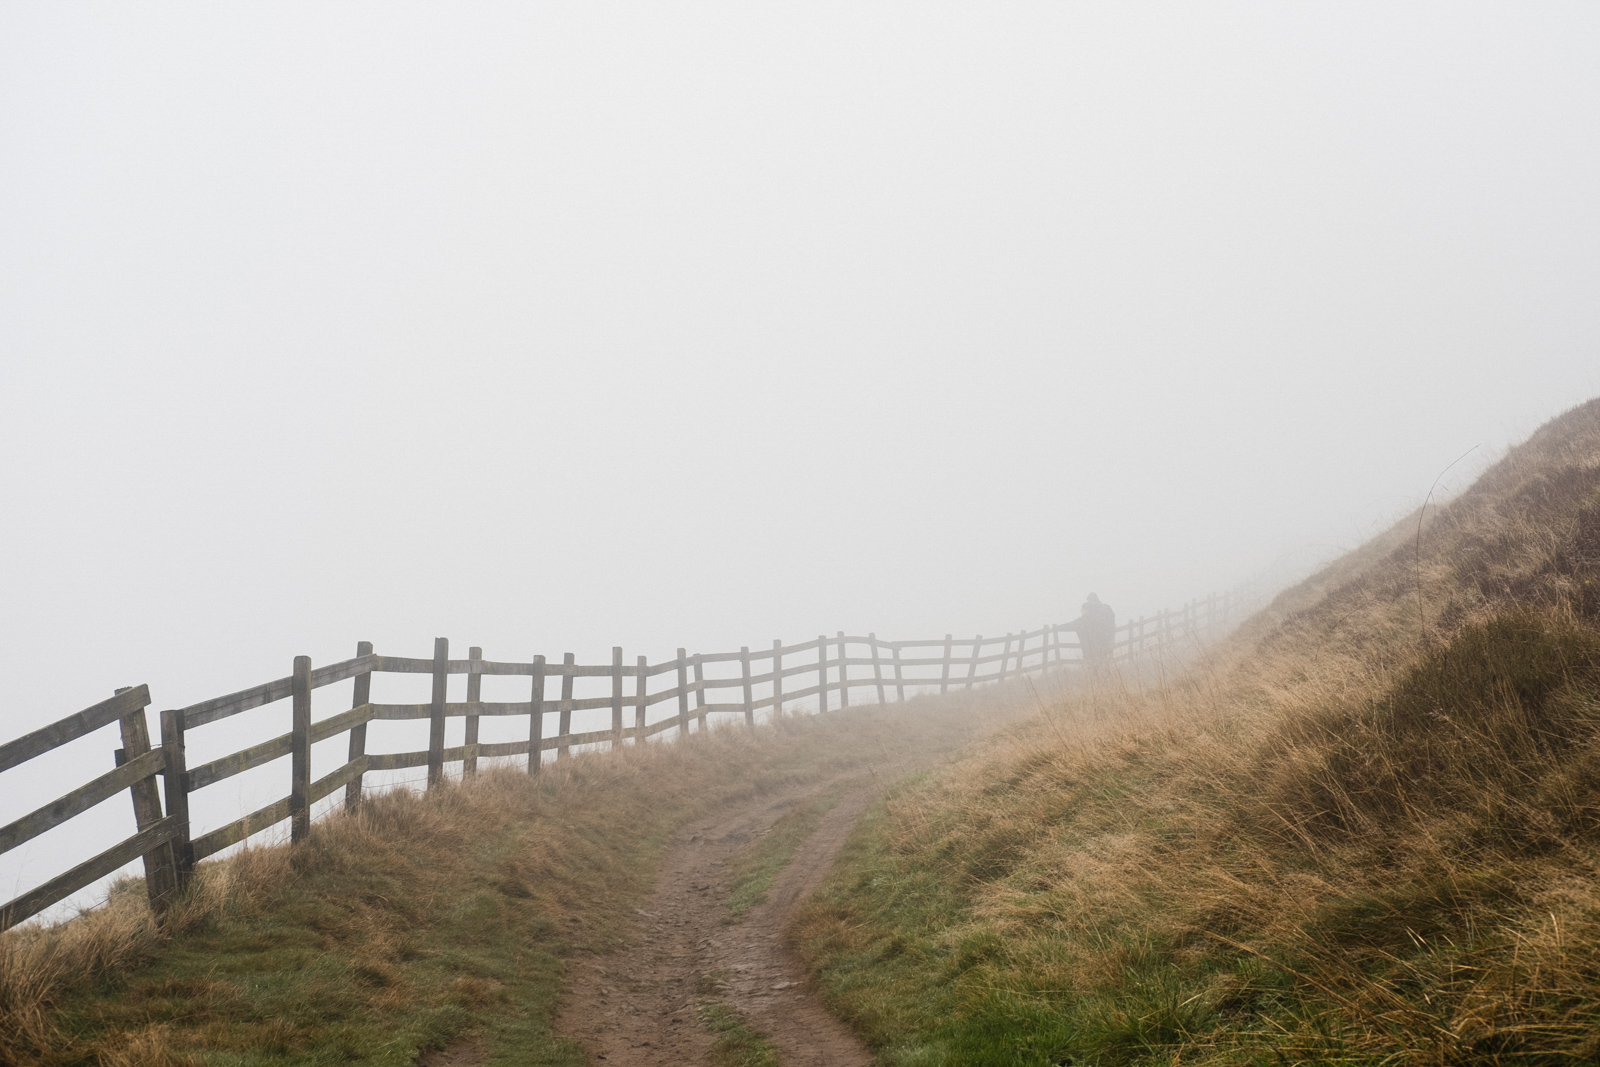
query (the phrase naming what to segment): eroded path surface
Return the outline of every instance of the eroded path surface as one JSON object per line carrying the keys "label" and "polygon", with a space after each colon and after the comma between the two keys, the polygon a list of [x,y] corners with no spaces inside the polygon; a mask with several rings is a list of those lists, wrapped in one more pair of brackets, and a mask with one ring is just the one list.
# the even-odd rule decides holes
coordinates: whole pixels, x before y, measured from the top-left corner
{"label": "eroded path surface", "polygon": [[791,911],[822,879],[876,791],[869,782],[858,782],[831,808],[771,887],[764,902],[729,924],[730,860],[746,850],[782,815],[804,799],[836,783],[823,783],[730,806],[683,829],[667,850],[651,900],[639,911],[638,943],[611,954],[574,959],[556,1029],[583,1044],[598,1062],[635,1067],[706,1064],[714,1038],[699,1018],[699,1005],[709,996],[744,1016],[753,1028],[766,1034],[786,1067],[864,1067],[875,1062],[864,1044],[847,1026],[828,1013],[806,979],[802,965],[784,941],[783,930]]}
{"label": "eroded path surface", "polygon": [[[732,801],[683,827],[665,850],[652,896],[639,910],[633,942],[604,955],[578,955],[570,960],[562,1003],[554,1023],[558,1032],[585,1046],[595,1063],[615,1067],[700,1067],[708,1064],[715,1038],[701,1017],[702,1004],[714,1003],[733,1010],[774,1046],[783,1067],[865,1067],[876,1061],[852,1029],[829,1013],[783,933],[795,909],[825,877],[862,814],[884,788],[907,775],[939,765],[979,735],[987,733],[1026,705],[1017,700],[951,698],[940,703],[907,703],[854,743],[856,752],[874,750],[877,757],[847,773],[789,790]],[[729,901],[734,875],[730,862],[753,847],[781,816],[822,793],[841,796],[769,888],[765,900],[732,921]]]}

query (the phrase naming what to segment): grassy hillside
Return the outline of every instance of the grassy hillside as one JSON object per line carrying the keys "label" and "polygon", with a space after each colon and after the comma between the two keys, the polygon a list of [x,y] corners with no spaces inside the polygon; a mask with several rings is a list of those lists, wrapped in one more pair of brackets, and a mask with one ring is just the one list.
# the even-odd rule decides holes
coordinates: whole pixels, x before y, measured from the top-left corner
{"label": "grassy hillside", "polygon": [[918,704],[795,717],[752,730],[739,726],[690,737],[686,743],[652,744],[560,762],[535,780],[517,771],[497,771],[426,796],[401,791],[370,798],[355,817],[335,816],[316,824],[306,845],[252,848],[231,859],[201,865],[194,889],[164,932],[153,927],[140,882],[126,883],[107,907],[53,928],[22,928],[0,935],[0,1065],[146,1067],[351,1064],[412,1065],[423,1052],[471,1033],[496,1064],[571,1065],[587,1062],[582,1049],[550,1031],[566,955],[625,937],[667,835],[685,819],[723,803],[859,771],[905,739],[914,712],[917,736],[933,751],[956,747],[974,728],[973,708],[951,699],[939,715]]}
{"label": "grassy hillside", "polygon": [[1279,598],[1225,647],[1169,684],[1050,697],[1035,715],[941,772],[901,786],[863,823],[837,870],[793,931],[836,1008],[857,1023],[889,1064],[1242,1063],[1594,1063],[1600,1052],[1600,404],[1595,400],[1548,424],[1417,530],[1416,516]]}

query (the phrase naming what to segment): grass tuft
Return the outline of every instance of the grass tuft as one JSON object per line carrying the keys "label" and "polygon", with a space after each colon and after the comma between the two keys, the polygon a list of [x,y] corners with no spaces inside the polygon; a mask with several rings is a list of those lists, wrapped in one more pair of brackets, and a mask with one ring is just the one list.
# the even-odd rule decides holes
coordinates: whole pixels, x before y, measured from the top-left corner
{"label": "grass tuft", "polygon": [[731,917],[736,919],[758,904],[764,902],[774,880],[790,863],[796,851],[817,829],[823,816],[838,803],[847,787],[840,785],[804,799],[792,810],[779,817],[755,845],[732,861],[733,882],[729,905]]}

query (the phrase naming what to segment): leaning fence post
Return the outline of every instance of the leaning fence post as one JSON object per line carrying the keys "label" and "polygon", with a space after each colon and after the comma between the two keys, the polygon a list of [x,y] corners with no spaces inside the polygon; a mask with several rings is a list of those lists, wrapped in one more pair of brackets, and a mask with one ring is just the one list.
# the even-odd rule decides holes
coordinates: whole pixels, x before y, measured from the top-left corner
{"label": "leaning fence post", "polygon": [[176,884],[181,888],[191,878],[195,864],[191,840],[186,759],[182,709],[161,711],[160,724],[165,767],[164,775],[166,814],[176,822],[176,834],[171,843]]}
{"label": "leaning fence post", "polygon": [[829,709],[827,643],[825,635],[819,635],[817,640],[818,656],[818,679],[819,713],[826,713]]}
{"label": "leaning fence post", "polygon": [[310,679],[311,662],[309,656],[298,656],[294,658],[292,680],[291,785],[289,800],[289,809],[291,821],[291,842],[303,842],[309,836],[310,816],[309,806],[311,694]]}
{"label": "leaning fence post", "polygon": [[901,662],[901,649],[899,641],[892,644],[895,678],[897,693],[897,701],[901,703],[905,702],[905,690]]}
{"label": "leaning fence post", "polygon": [[558,759],[570,757],[570,740],[573,698],[575,653],[569,652],[564,654],[563,663],[563,672],[558,721]]}
{"label": "leaning fence post", "polygon": [[679,736],[684,736],[688,734],[690,717],[688,700],[687,663],[685,649],[681,647],[677,649],[676,668],[678,691]]}
{"label": "leaning fence post", "polygon": [[942,665],[940,688],[941,695],[945,694],[948,690],[952,656],[952,635],[947,633],[945,638]]}
{"label": "leaning fence post", "polygon": [[748,646],[741,646],[741,662],[743,686],[743,708],[746,724],[754,725],[754,716],[750,662],[750,654]]}
{"label": "leaning fence post", "polygon": [[[178,882],[171,841],[165,841],[143,857],[148,895],[152,908],[158,916],[163,916]],[[145,755],[151,749],[145,712],[142,706],[121,719],[119,725],[124,747],[114,752],[114,762],[119,766]],[[163,817],[159,792],[151,776],[132,783],[129,790],[137,828],[141,832],[161,821]],[[126,692],[129,687],[117,688],[114,693]]]}
{"label": "leaning fence post", "polygon": [[528,773],[532,775],[540,772],[542,765],[543,702],[545,683],[545,657],[541,655],[534,655],[531,668],[530,719],[529,736]]}
{"label": "leaning fence post", "polygon": [[[363,721],[352,726],[349,733],[347,762],[352,763],[364,757],[367,732],[367,722]],[[358,708],[369,703],[372,672],[368,671],[356,676],[353,684],[352,708]],[[345,807],[347,812],[356,810],[360,802],[363,786],[363,774],[358,773],[347,783],[345,791]],[[357,658],[373,654],[372,642],[360,641],[357,647]]]}
{"label": "leaning fence post", "polygon": [[472,645],[469,649],[466,699],[468,706],[465,722],[463,773],[463,778],[475,776],[477,769],[479,731],[479,718],[476,705],[481,701],[481,682],[482,648]]}
{"label": "leaning fence post", "polygon": [[840,705],[841,710],[849,706],[849,666],[847,660],[845,635],[842,630],[837,632]]}
{"label": "leaning fence post", "polygon": [[430,710],[430,730],[427,771],[428,789],[434,788],[444,781],[443,755],[445,735],[447,686],[448,682],[448,638],[440,637],[435,639]]}
{"label": "leaning fence post", "polygon": [[878,701],[880,705],[885,703],[884,686],[881,672],[879,646],[874,632],[869,634],[869,639],[872,649],[874,677],[877,693]]}
{"label": "leaning fence post", "polygon": [[782,644],[780,639],[774,639],[771,657],[773,696],[773,714],[775,718],[781,715],[783,698],[782,693]]}
{"label": "leaning fence post", "polygon": [[975,682],[984,637],[980,634],[974,638],[973,647],[965,688],[971,690]]}
{"label": "leaning fence post", "polygon": [[1011,643],[1013,634],[1008,632],[1005,639],[997,681],[1003,683],[1007,677],[1010,655]]}
{"label": "leaning fence post", "polygon": [[634,739],[636,745],[644,743],[645,738],[645,729],[647,713],[647,696],[648,662],[646,656],[640,655],[637,659],[635,726]]}
{"label": "leaning fence post", "polygon": [[612,691],[611,704],[612,716],[611,747],[615,749],[620,747],[623,731],[622,705],[623,701],[623,667],[622,663],[623,651],[621,646],[614,646],[612,652]]}
{"label": "leaning fence post", "polygon": [[705,695],[702,654],[696,653],[693,658],[693,666],[695,686],[695,708],[698,713],[699,731],[703,733],[706,729]]}

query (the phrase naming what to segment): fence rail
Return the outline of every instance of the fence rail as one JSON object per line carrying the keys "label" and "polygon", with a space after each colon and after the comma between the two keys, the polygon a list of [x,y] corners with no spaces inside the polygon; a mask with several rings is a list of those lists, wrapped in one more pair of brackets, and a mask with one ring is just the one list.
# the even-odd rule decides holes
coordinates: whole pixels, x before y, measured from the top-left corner
{"label": "fence rail", "polygon": [[[536,655],[528,662],[486,661],[476,646],[466,659],[451,659],[447,638],[437,638],[432,658],[377,655],[369,642],[359,642],[356,657],[313,669],[309,657],[296,657],[290,676],[159,714],[160,745],[151,745],[145,710],[152,702],[147,685],[122,689],[106,700],[0,746],[0,773],[117,722],[122,740],[111,769],[0,829],[1,855],[127,790],[134,810],[135,834],[0,906],[0,931],[9,928],[142,857],[150,902],[159,916],[200,861],[288,820],[294,843],[309,834],[311,805],[343,789],[346,809],[358,807],[367,773],[425,766],[429,789],[444,781],[446,764],[461,764],[463,777],[475,775],[479,759],[524,757],[529,774],[539,774],[546,751],[567,759],[575,747],[636,743],[669,730],[705,729],[710,715],[736,714],[753,725],[757,712],[815,699],[819,713],[850,706],[855,691],[869,689],[882,704],[890,687],[902,702],[908,689],[946,692],[1086,664],[1070,623],[992,637],[897,641],[841,632],[788,645],[715,653],[685,653],[651,665],[643,655],[628,665],[619,646],[608,664],[582,665],[568,652],[558,664]],[[1115,631],[1110,657],[1126,665],[1217,632],[1236,615],[1241,598],[1229,593],[1194,601],[1180,609],[1124,622]],[[219,828],[191,837],[190,798],[195,792],[285,757],[290,759],[289,794]],[[185,761],[187,732],[283,700],[292,701],[291,731],[190,768]],[[428,720],[429,746],[409,753],[367,753],[369,722]],[[374,673],[430,675],[433,695],[427,703],[375,703],[370,698]],[[354,678],[351,708],[317,721],[311,719],[312,691]],[[483,676],[518,676],[530,679],[529,700],[498,703],[480,700]],[[311,745],[347,734],[347,759],[338,769],[311,780]],[[527,717],[526,740],[480,743],[479,722],[485,717]],[[610,709],[610,729],[572,731],[572,713]],[[574,697],[577,678],[610,679],[609,696]],[[465,744],[445,747],[446,720],[465,718]],[[450,675],[467,675],[466,702],[446,700]],[[674,701],[674,715],[648,723],[650,707]],[[675,685],[650,692],[649,679],[670,674]],[[736,675],[709,676],[707,666],[738,665]],[[713,701],[708,694],[734,690],[736,701]],[[558,699],[545,693],[551,679],[560,679]],[[545,733],[545,715],[555,715],[555,733]],[[909,673],[937,669],[937,676]]]}

